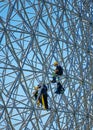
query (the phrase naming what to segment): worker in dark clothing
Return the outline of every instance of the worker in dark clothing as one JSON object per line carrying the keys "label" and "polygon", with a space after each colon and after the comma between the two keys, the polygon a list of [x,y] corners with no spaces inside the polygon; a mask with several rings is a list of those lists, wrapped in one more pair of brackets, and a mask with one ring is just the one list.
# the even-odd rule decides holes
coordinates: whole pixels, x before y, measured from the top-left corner
{"label": "worker in dark clothing", "polygon": [[63,94],[65,90],[59,81],[57,84],[57,88],[55,92],[57,94]]}
{"label": "worker in dark clothing", "polygon": [[[43,85],[39,85],[36,87],[36,91],[34,93],[35,100],[37,100],[37,97],[38,99],[37,103],[38,105],[42,104],[44,108],[44,109],[48,109],[48,102],[47,98],[48,96],[47,91],[47,87],[44,83]],[[40,92],[40,93],[39,94],[39,92]],[[38,96],[39,96],[40,97],[38,97]]]}
{"label": "worker in dark clothing", "polygon": [[50,82],[55,83],[56,83],[56,77],[64,75],[63,74],[63,68],[57,63],[59,62],[54,62],[54,65],[56,68],[53,74],[53,80]]}
{"label": "worker in dark clothing", "polygon": [[42,101],[42,104],[44,108],[44,109],[48,109],[48,102],[47,98],[48,96],[47,91],[47,87],[44,83],[43,86],[41,90],[41,94],[42,98],[41,97]]}

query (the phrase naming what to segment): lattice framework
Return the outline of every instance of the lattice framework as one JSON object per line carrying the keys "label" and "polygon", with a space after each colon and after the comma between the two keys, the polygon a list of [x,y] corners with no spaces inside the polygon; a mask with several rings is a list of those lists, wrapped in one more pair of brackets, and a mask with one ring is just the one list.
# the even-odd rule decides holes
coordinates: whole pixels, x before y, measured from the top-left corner
{"label": "lattice framework", "polygon": [[[2,0],[0,3],[0,129],[3,130],[18,130],[16,129],[23,130],[53,130],[92,130],[93,128],[93,63],[93,0],[28,0]],[[48,92],[49,94],[49,105],[51,108],[51,110],[47,111],[42,108],[38,108],[35,101],[33,100],[32,95],[35,85],[42,81],[44,83],[48,84],[49,88]],[[56,84],[51,84],[50,80],[52,76],[53,67],[53,63],[56,59],[64,68],[64,73],[61,82],[65,89],[64,95],[57,95],[53,92],[56,87]]]}

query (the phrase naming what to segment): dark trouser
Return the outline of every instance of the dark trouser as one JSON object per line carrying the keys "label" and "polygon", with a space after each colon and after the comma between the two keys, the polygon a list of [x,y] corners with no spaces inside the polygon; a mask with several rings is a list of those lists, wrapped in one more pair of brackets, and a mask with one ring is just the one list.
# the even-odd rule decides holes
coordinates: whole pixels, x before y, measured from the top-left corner
{"label": "dark trouser", "polygon": [[48,103],[47,98],[47,94],[42,94],[42,104],[44,107],[44,109],[48,109]]}
{"label": "dark trouser", "polygon": [[58,82],[57,85],[57,89],[55,93],[60,94],[63,90],[64,92],[64,89],[60,82]]}

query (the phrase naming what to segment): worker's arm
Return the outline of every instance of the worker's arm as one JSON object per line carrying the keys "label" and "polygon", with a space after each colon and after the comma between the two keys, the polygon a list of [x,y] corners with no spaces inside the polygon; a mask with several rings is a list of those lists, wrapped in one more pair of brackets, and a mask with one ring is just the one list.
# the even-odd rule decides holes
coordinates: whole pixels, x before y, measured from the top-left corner
{"label": "worker's arm", "polygon": [[56,75],[59,71],[57,68],[55,71],[55,73]]}

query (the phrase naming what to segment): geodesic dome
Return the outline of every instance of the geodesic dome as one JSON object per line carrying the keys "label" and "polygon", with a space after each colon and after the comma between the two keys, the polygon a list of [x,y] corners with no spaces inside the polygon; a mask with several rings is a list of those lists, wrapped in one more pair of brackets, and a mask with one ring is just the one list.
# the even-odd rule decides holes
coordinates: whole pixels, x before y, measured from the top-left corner
{"label": "geodesic dome", "polygon": [[[93,1],[91,0],[2,0],[0,3],[0,130],[93,130]],[[51,110],[46,110],[42,107],[38,107],[36,102],[33,98],[34,85],[35,86],[40,83],[45,83],[49,87],[48,92],[49,97],[48,98],[49,107],[51,107]],[[64,71],[62,76],[60,82],[63,86],[65,90],[64,94],[59,95],[54,93],[56,87],[56,83],[54,84],[50,82],[54,68],[53,65],[54,61],[58,61],[59,64],[63,67]]]}

